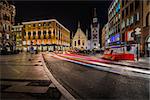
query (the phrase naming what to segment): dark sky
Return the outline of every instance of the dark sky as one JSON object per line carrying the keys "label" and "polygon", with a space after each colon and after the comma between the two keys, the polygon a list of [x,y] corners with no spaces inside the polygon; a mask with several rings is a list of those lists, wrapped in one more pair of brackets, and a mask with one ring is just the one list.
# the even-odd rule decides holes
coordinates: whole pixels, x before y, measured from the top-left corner
{"label": "dark sky", "polygon": [[90,29],[90,24],[92,20],[93,14],[93,9],[96,8],[97,8],[97,15],[99,19],[99,24],[100,22],[101,27],[105,25],[103,24],[106,24],[108,18],[107,17],[108,8],[111,2],[112,1],[15,1],[13,2],[16,7],[16,17],[15,19],[16,23],[26,21],[39,20],[55,18],[56,19],[67,28],[72,32],[72,31],[75,32],[77,28],[77,24],[79,19],[80,21],[82,30],[85,32],[86,28]]}

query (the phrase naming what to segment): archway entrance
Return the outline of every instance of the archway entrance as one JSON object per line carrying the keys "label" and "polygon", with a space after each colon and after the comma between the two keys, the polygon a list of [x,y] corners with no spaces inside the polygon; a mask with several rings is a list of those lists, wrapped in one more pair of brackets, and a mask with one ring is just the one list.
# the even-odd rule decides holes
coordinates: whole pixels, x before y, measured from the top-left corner
{"label": "archway entrance", "polygon": [[148,36],[148,38],[146,40],[146,49],[145,47],[146,52],[146,56],[149,57],[150,57],[150,36]]}

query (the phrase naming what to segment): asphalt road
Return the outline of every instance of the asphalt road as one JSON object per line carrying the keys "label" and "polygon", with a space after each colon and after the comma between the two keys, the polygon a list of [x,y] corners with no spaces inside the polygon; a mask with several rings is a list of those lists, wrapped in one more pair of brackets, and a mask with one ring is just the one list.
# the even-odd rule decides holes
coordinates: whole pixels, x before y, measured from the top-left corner
{"label": "asphalt road", "polygon": [[53,57],[47,54],[44,54],[45,59],[47,63],[47,66],[50,71],[58,81],[59,82],[70,92],[78,99],[99,100],[149,100],[149,89],[150,91],[149,84],[149,80],[147,79],[134,77],[128,76],[124,76],[112,73],[101,71],[95,69],[80,65],[64,61]]}

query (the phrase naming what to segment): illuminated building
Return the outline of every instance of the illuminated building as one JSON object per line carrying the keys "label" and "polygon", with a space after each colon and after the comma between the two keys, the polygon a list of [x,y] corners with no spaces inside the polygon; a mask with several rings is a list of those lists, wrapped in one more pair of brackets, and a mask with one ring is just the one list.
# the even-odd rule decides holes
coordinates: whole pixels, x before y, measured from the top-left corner
{"label": "illuminated building", "polygon": [[108,23],[106,24],[105,25],[102,30],[102,34],[101,38],[103,39],[101,39],[102,43],[102,48],[104,49],[109,47],[109,42],[110,44],[109,37],[109,30]]}
{"label": "illuminated building", "polygon": [[121,24],[120,26],[121,14],[121,1],[119,0],[113,0],[113,1],[110,6],[108,10],[108,24],[109,30],[109,34],[108,38],[109,36],[108,42],[109,40],[109,45],[112,49],[113,48],[116,46],[120,46],[121,42],[121,37],[120,30],[121,32],[120,28]]}
{"label": "illuminated building", "polygon": [[8,3],[6,0],[2,0],[0,3],[0,52],[1,54],[9,52],[10,53],[11,53],[15,50],[14,45],[15,47],[15,43],[14,39],[15,39],[13,34],[12,33],[12,29],[11,31],[12,27],[13,23],[14,25],[14,22],[15,12],[16,14],[15,10],[15,6]]}
{"label": "illuminated building", "polygon": [[13,26],[12,28],[15,39],[16,43],[16,50],[22,50],[22,37],[23,29],[23,25],[18,24],[18,25]]}
{"label": "illuminated building", "polygon": [[142,27],[142,17],[143,19],[142,12],[142,5],[143,1],[135,0],[130,1],[128,0],[123,0],[121,1],[122,7],[121,11],[122,15],[121,14],[122,21],[121,26],[122,42],[126,43],[125,44],[125,51],[131,53],[135,53],[136,55],[135,49],[136,51],[137,47],[136,49],[137,45],[138,42],[139,47],[138,50],[139,52],[141,48],[140,47],[141,34],[138,34],[139,38],[137,42],[135,39],[133,35],[132,37],[133,32],[135,32],[135,30],[140,29],[141,31]]}
{"label": "illuminated building", "polygon": [[52,51],[61,50],[65,50],[69,49],[70,45],[70,31],[61,24],[56,20],[55,19],[51,19],[49,20],[32,21],[28,22],[22,22],[23,26],[23,49],[24,51],[28,51],[30,50],[30,46],[33,45],[34,49],[34,50],[43,51]]}
{"label": "illuminated building", "polygon": [[99,36],[100,32],[99,33],[100,27],[100,26],[98,22],[98,19],[96,13],[96,8],[94,8],[94,15],[91,26],[91,50],[94,49],[100,49],[100,40]]}
{"label": "illuminated building", "polygon": [[[80,23],[78,21],[78,28],[76,32],[74,37],[73,38],[72,43],[72,47],[75,49],[84,50],[88,49],[88,41],[87,37],[83,31],[82,31],[80,27]],[[87,34],[89,33],[87,32],[86,32]]]}
{"label": "illuminated building", "polygon": [[138,45],[138,50],[142,57],[145,53],[148,57],[150,53],[150,41],[149,37],[150,37],[149,33],[150,25],[150,8],[150,2],[149,0],[145,1],[135,0],[114,0],[110,6],[108,10],[108,19],[110,34],[109,36],[110,40],[110,44],[111,48],[118,46],[118,52],[121,51],[125,52],[132,53],[136,54],[137,48],[137,43]]}

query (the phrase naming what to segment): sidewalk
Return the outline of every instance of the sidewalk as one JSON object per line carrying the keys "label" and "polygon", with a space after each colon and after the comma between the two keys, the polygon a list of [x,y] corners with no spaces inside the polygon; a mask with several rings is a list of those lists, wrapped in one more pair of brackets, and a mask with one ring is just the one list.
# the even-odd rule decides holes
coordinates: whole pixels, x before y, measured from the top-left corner
{"label": "sidewalk", "polygon": [[31,55],[26,53],[21,53],[23,54],[14,55],[10,55],[0,56],[0,67],[1,73],[0,80],[0,88],[1,94],[0,96],[1,100],[46,100],[53,99],[60,100],[61,98],[62,97],[60,92],[59,91],[48,77],[43,67],[42,59],[42,55],[40,54],[32,55],[32,57],[31,59]]}

